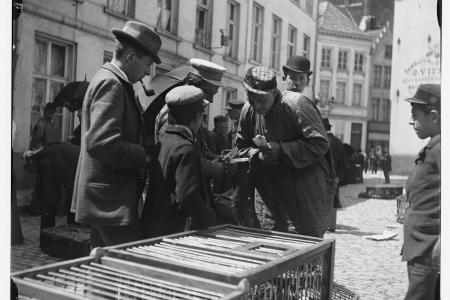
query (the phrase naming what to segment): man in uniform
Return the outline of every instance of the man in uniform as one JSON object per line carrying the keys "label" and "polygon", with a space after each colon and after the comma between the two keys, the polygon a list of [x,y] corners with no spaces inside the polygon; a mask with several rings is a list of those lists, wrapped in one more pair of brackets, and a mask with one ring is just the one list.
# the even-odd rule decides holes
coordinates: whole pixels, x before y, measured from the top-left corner
{"label": "man in uniform", "polygon": [[328,226],[328,221],[335,190],[334,174],[326,160],[325,155],[328,149],[328,139],[319,114],[309,99],[297,92],[286,92],[283,96],[277,88],[276,76],[273,71],[265,67],[251,67],[247,72],[244,78],[244,86],[247,91],[248,101],[242,109],[236,143],[241,155],[250,158],[251,172],[256,188],[275,219],[275,225],[274,230],[287,231],[287,224],[286,215],[290,218],[298,233],[318,237],[322,237]]}
{"label": "man in uniform", "polygon": [[112,31],[115,37],[112,63],[105,63],[92,79],[83,102],[81,124],[81,148],[74,187],[72,209],[76,211],[76,222],[91,225],[91,242],[94,247],[112,245],[136,240],[141,237],[141,229],[138,220],[138,202],[141,191],[140,177],[143,169],[149,160],[143,144],[144,132],[142,114],[133,89],[133,84],[149,74],[152,63],[161,63],[158,53],[161,46],[161,39],[151,28],[141,22],[128,21],[122,30],[116,29]]}

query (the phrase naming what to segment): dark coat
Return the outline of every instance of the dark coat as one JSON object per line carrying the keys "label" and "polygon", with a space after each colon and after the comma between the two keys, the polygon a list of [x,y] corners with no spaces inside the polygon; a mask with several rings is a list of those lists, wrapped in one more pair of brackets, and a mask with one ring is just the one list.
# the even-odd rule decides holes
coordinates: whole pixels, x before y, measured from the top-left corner
{"label": "dark coat", "polygon": [[82,109],[81,128],[81,147],[74,187],[72,210],[76,209],[76,222],[100,225],[130,225],[137,222],[138,218],[139,176],[139,170],[145,166],[145,153],[143,145],[144,127],[140,107],[135,97],[132,85],[127,81],[111,63],[105,63],[94,76],[87,90]]}
{"label": "dark coat", "polygon": [[402,259],[406,261],[410,261],[416,258],[420,258],[422,263],[431,264],[432,253],[432,249],[440,237],[441,227],[441,179],[440,175],[441,171],[441,150],[440,135],[432,138],[425,147],[420,152],[415,165],[411,173],[408,178],[405,189],[407,197],[408,205],[406,212],[404,224],[404,241],[402,253]]}
{"label": "dark coat", "polygon": [[186,127],[182,126],[168,125],[156,147],[158,148],[157,157],[150,168],[150,176],[151,180],[149,190],[142,214],[142,221],[145,237],[151,237],[175,233],[191,229],[203,229],[216,223],[216,214],[212,204],[208,185],[204,178],[201,167],[201,154],[194,141],[191,131]]}
{"label": "dark coat", "polygon": [[229,147],[230,145],[229,139],[227,133],[225,136],[221,135],[214,129],[213,130],[209,132],[209,136],[207,140],[207,144],[209,149],[215,154],[220,155],[224,149],[232,149]]}
{"label": "dark coat", "polygon": [[33,150],[42,147],[47,147],[48,145],[60,142],[60,139],[58,133],[55,128],[54,124],[48,120],[44,116],[37,121],[33,128],[32,133],[29,149]]}
{"label": "dark coat", "polygon": [[248,102],[244,104],[241,114],[236,143],[241,155],[251,157],[259,151],[252,140],[257,135],[265,135],[267,142],[275,141],[281,144],[281,162],[277,165],[272,167],[260,164],[258,169],[253,171],[255,175],[254,182],[265,203],[274,202],[281,206],[287,214],[300,234],[316,236],[322,236],[328,227],[328,221],[333,202],[336,186],[334,174],[326,160],[325,155],[328,149],[328,143],[327,134],[323,126],[321,118],[311,101],[300,93],[288,92],[282,96],[278,94],[272,107],[265,115],[258,115]]}
{"label": "dark coat", "polygon": [[330,147],[331,157],[332,155],[336,176],[339,177],[341,181],[344,177],[346,172],[347,166],[347,165],[344,152],[344,145],[333,133],[329,132],[327,134]]}

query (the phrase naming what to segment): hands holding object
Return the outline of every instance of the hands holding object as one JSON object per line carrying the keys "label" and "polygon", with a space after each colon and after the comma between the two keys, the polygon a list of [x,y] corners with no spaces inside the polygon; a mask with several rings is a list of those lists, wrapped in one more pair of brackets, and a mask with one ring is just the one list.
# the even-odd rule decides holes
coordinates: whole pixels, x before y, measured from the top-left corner
{"label": "hands holding object", "polygon": [[280,143],[275,142],[271,142],[267,143],[267,141],[265,137],[260,135],[257,135],[257,136],[253,138],[253,141],[258,147],[261,151],[258,154],[258,159],[262,161],[265,164],[269,166],[273,166],[278,164],[281,156],[281,148]]}

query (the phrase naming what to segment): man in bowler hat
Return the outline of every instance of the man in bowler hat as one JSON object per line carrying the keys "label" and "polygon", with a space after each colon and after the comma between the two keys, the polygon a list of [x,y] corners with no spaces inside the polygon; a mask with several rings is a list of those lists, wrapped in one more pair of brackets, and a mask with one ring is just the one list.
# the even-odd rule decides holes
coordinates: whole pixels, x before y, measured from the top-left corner
{"label": "man in bowler hat", "polygon": [[291,56],[287,61],[286,65],[283,66],[283,80],[286,82],[286,90],[301,93],[303,93],[304,89],[309,83],[311,74],[314,73],[310,69],[310,60],[302,56]]}
{"label": "man in bowler hat", "polygon": [[425,300],[432,299],[440,299],[440,265],[441,199],[441,111],[440,107],[441,97],[441,84],[421,84],[414,96],[405,100],[411,103],[411,121],[409,122],[419,139],[425,139],[430,138],[427,144],[419,153],[412,171],[409,176],[405,186],[408,205],[404,222],[404,241],[402,251],[402,260],[407,262],[407,268],[409,285],[405,299]]}
{"label": "man in bowler hat", "polygon": [[76,211],[76,222],[91,225],[91,242],[94,247],[111,245],[132,241],[141,238],[141,229],[138,220],[138,202],[142,190],[141,177],[143,169],[149,160],[143,144],[144,132],[142,114],[133,89],[133,84],[150,74],[150,68],[153,63],[159,64],[161,61],[158,55],[161,45],[161,39],[148,25],[134,21],[128,21],[122,29],[112,29],[115,37],[112,62],[104,64],[92,79],[83,102],[81,124],[81,148],[74,187],[72,209]]}

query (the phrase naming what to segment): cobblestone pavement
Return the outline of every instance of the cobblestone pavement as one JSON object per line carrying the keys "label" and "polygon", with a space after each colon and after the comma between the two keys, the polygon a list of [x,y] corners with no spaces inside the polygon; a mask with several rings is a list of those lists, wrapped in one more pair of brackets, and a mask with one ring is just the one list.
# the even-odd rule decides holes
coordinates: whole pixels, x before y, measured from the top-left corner
{"label": "cobblestone pavement", "polygon": [[[364,192],[366,185],[380,184],[384,182],[379,175],[366,174],[364,184],[354,184],[343,187],[340,192],[343,208],[338,211],[336,232],[326,234],[324,238],[332,238],[336,240],[336,249],[334,275],[334,281],[344,286],[359,295],[362,300],[403,299],[407,286],[406,264],[401,261],[400,252],[403,239],[401,224],[396,223],[396,200],[365,199],[356,197],[360,192]],[[44,254],[39,247],[39,224],[40,218],[26,215],[21,215],[22,228],[25,238],[24,245],[11,246],[11,272],[61,261],[61,259]],[[370,235],[382,233],[386,229],[399,233],[396,237],[387,241],[373,241],[365,238]],[[390,178],[393,184],[404,185],[405,177],[394,177]],[[57,225],[65,223],[65,217],[57,217]]]}
{"label": "cobblestone pavement", "polygon": [[[406,263],[401,261],[400,253],[403,240],[403,225],[396,223],[397,204],[396,200],[370,199],[357,198],[358,192],[365,192],[366,185],[381,183],[378,176],[371,175],[365,177],[365,183],[352,185],[341,188],[340,196],[344,208],[338,210],[337,221],[337,229],[335,233],[327,233],[324,238],[334,238],[336,242],[336,253],[335,258],[334,281],[345,286],[359,295],[363,300],[402,299],[406,292],[408,280],[407,281]],[[399,234],[391,240],[383,241],[375,241],[367,239],[369,235],[382,233],[385,229]],[[393,177],[391,183],[403,186],[406,178]]]}

